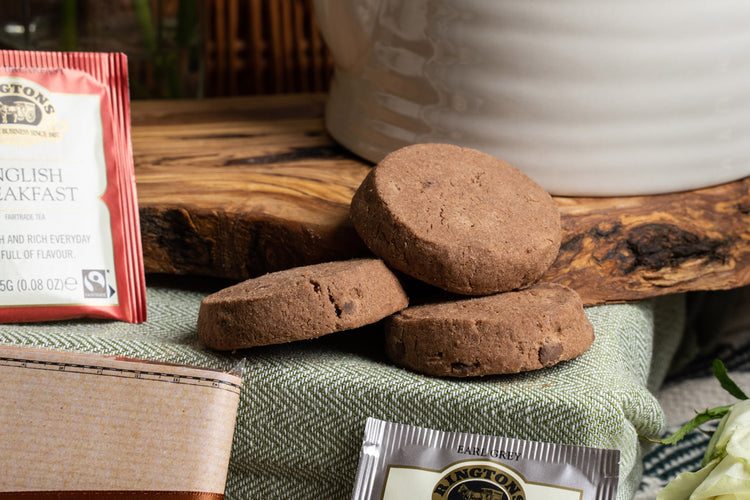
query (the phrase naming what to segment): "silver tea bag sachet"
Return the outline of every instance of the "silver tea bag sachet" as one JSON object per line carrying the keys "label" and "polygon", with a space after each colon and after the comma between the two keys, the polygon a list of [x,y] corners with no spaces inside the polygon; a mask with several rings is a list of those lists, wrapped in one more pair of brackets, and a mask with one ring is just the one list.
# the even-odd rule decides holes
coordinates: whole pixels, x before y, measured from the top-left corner
{"label": "silver tea bag sachet", "polygon": [[612,500],[617,497],[620,451],[580,446],[545,443],[517,439],[456,432],[447,432],[367,418],[352,500],[359,500],[577,500]]}

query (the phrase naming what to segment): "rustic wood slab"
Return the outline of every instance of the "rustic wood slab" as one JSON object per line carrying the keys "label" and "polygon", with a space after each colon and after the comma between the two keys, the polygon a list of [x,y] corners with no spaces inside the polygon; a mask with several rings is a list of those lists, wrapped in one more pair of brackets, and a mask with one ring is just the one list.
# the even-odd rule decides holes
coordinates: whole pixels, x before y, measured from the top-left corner
{"label": "rustic wood slab", "polygon": [[[206,276],[239,280],[290,267],[363,255],[368,253],[347,219],[350,199],[371,166],[336,144],[325,132],[323,121],[324,94],[306,94],[176,101],[132,101],[132,132],[146,272]],[[543,279],[567,284],[579,292],[587,305],[637,300],[665,294],[699,290],[728,289],[750,284],[750,177],[736,182],[691,192],[645,197],[598,198],[555,197],[563,219],[563,243],[558,259]]]}

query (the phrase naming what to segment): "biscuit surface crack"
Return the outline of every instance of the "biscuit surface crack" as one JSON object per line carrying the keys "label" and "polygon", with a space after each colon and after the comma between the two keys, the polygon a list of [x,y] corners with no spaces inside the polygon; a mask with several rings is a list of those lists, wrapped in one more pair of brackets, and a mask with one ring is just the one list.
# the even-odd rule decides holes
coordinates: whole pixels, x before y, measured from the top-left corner
{"label": "biscuit surface crack", "polygon": [[[333,306],[334,312],[337,318],[341,318],[344,311],[351,312],[354,308],[354,304],[350,303],[345,304],[343,309],[337,302],[335,296],[327,285],[325,293],[327,297],[328,302]],[[314,291],[317,295],[323,295],[323,287],[320,283],[313,279],[308,280],[312,286]]]}
{"label": "biscuit surface crack", "polygon": [[336,301],[333,295],[329,289],[328,294],[328,298],[331,304],[333,305],[335,313],[338,318],[341,318],[342,314],[342,310],[341,308]]}

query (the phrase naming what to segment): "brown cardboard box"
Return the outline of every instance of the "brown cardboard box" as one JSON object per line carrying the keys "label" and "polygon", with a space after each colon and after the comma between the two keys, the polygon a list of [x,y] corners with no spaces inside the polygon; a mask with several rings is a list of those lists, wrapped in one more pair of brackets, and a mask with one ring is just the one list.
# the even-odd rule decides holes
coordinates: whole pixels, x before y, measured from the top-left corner
{"label": "brown cardboard box", "polygon": [[0,346],[0,494],[0,498],[20,497],[27,498],[149,498],[158,492],[158,498],[223,498],[224,489],[242,380],[237,375],[186,366],[128,360],[95,355]]}

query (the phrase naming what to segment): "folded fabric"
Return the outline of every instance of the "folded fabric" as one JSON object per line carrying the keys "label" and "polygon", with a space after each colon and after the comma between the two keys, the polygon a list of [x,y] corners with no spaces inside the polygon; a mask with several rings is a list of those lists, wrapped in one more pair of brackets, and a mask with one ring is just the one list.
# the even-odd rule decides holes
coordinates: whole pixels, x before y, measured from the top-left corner
{"label": "folded fabric", "polygon": [[366,417],[449,431],[460,431],[621,450],[619,500],[631,499],[641,479],[644,446],[637,433],[657,435],[664,427],[664,414],[649,389],[658,386],[681,336],[685,312],[683,296],[670,296],[636,303],[592,307],[585,309],[597,335],[593,346],[581,357],[537,372],[468,380],[453,380],[430,378],[392,366],[384,357],[382,332],[377,325],[308,341],[225,353],[212,352],[200,345],[195,328],[200,301],[210,290],[152,281],[148,288],[149,320],[141,325],[93,320],[0,325],[0,343],[90,352],[188,364],[226,370],[245,360],[243,386],[227,482],[226,499],[277,498],[347,499],[351,494]]}

